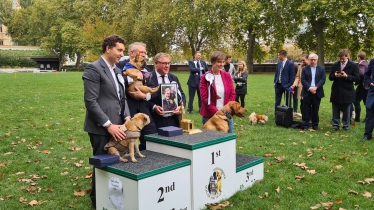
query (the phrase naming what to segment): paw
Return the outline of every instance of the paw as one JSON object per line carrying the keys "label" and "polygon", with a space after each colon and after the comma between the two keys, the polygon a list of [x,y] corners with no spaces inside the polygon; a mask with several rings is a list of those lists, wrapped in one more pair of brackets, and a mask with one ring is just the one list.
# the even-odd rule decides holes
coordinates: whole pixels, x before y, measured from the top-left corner
{"label": "paw", "polygon": [[140,154],[139,153],[139,157],[144,158],[147,156]]}
{"label": "paw", "polygon": [[121,157],[120,156],[120,161],[123,162],[128,162],[128,160]]}
{"label": "paw", "polygon": [[138,162],[136,159],[131,159],[131,161],[135,163]]}

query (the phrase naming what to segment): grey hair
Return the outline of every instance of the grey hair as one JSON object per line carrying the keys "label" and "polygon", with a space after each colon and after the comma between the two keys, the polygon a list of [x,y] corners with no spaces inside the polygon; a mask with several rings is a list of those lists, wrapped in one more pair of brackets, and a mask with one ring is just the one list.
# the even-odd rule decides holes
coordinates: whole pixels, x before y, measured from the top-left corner
{"label": "grey hair", "polygon": [[314,53],[311,53],[308,58],[309,59],[313,58],[311,57],[316,57],[318,60],[318,55]]}
{"label": "grey hair", "polygon": [[161,53],[156,54],[154,58],[154,61],[157,62],[161,59],[159,58],[166,57],[170,59],[170,56],[168,54],[160,52]]}
{"label": "grey hair", "polygon": [[131,44],[130,43],[128,50],[129,56],[130,54],[130,52],[136,50],[137,46],[142,46],[146,48],[146,44],[141,42],[135,42]]}

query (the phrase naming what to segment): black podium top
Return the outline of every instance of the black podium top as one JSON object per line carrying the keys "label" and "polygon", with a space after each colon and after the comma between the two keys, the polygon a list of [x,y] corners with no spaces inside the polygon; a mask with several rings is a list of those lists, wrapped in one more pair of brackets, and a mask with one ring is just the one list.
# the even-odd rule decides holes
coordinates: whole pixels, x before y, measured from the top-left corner
{"label": "black podium top", "polygon": [[105,171],[109,172],[134,180],[139,180],[169,171],[173,170],[187,166],[191,164],[191,160],[187,159],[150,151],[141,151],[141,153],[147,157],[141,158],[135,154],[135,158],[139,161],[136,163],[131,162],[130,158],[128,157],[129,162],[121,162],[101,169]]}
{"label": "black podium top", "polygon": [[239,172],[246,169],[264,162],[264,158],[253,156],[246,155],[242,154],[236,154],[236,172]]}
{"label": "black podium top", "polygon": [[206,130],[202,130],[202,132],[194,134],[185,134],[177,136],[169,137],[163,136],[156,134],[145,135],[145,140],[152,142],[163,144],[186,149],[193,150],[201,148],[220,143],[236,139],[236,134],[231,133],[227,133],[215,131]]}

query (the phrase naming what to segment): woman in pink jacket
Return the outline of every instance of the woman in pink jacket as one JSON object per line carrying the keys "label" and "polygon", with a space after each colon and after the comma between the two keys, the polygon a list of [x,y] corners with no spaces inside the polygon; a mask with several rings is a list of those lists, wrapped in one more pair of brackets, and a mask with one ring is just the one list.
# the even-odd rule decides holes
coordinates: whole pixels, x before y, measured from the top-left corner
{"label": "woman in pink jacket", "polygon": [[[200,111],[200,113],[202,116],[202,122],[203,124],[211,118],[218,110],[231,101],[235,101],[236,95],[231,76],[229,73],[224,71],[225,60],[226,56],[221,52],[216,51],[212,53],[210,61],[212,65],[212,69],[202,76],[200,80],[200,93],[202,104]],[[233,133],[233,125],[234,127],[233,118],[228,122],[229,128],[229,133]]]}

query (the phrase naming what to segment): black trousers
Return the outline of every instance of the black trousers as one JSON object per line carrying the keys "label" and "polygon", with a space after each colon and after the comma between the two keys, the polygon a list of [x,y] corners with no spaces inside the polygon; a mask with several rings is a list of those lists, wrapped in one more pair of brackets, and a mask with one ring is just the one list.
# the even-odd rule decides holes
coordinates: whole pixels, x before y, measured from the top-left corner
{"label": "black trousers", "polygon": [[369,109],[367,107],[366,110],[366,116],[365,127],[365,131],[364,136],[370,138],[372,137],[373,128],[374,126],[374,107],[373,107]]}
{"label": "black trousers", "polygon": [[304,129],[308,129],[310,126],[310,119],[312,122],[312,128],[314,129],[318,129],[319,119],[319,110],[321,99],[322,98],[318,98],[316,94],[312,94],[310,92],[308,96],[303,98],[303,108],[302,121],[302,125]]}
{"label": "black trousers", "polygon": [[199,109],[200,111],[201,105],[200,88],[199,86],[196,87],[188,86],[189,98],[187,111],[191,112],[193,109],[193,103],[195,95],[195,92],[197,92],[198,99],[198,103]]}
{"label": "black trousers", "polygon": [[354,104],[354,105],[356,116],[354,120],[357,122],[361,121],[360,116],[361,111],[361,107],[360,103],[362,99],[365,105],[366,103],[366,98],[368,90],[365,90],[365,88],[361,86],[358,86],[356,89],[355,94],[356,100]]}
{"label": "black trousers", "polygon": [[[111,137],[111,135],[98,135],[90,133],[88,133],[93,151],[93,154],[94,156],[103,154],[107,154],[107,151],[104,150],[104,146],[108,143]],[[92,203],[93,207],[97,208],[96,207],[96,195],[95,176],[95,168],[93,168],[92,179],[92,184],[91,182],[92,188],[92,192],[91,190],[90,196]]]}

